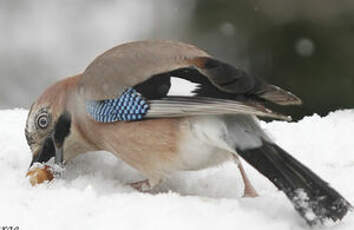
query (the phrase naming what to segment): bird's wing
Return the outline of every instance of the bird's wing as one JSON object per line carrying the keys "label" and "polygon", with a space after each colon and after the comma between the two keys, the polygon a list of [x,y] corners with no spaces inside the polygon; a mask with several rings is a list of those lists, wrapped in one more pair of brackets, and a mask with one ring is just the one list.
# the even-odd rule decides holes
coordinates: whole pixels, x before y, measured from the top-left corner
{"label": "bird's wing", "polygon": [[259,103],[267,100],[280,104],[298,104],[302,102],[296,96],[275,86],[266,83],[226,63],[217,60],[198,48],[187,44],[169,41],[142,41],[124,44],[111,49],[95,59],[85,70],[79,83],[79,94],[85,99],[88,111],[95,120],[102,122],[112,122],[120,120],[139,120],[145,118],[180,117],[187,116],[221,114],[248,114],[283,119],[288,119],[288,117],[282,116],[267,109]]}
{"label": "bird's wing", "polygon": [[168,41],[138,41],[117,46],[97,57],[87,68],[84,72],[79,84],[79,91],[81,96],[88,100],[95,100],[97,101],[118,98],[126,88],[134,88],[148,99],[158,99],[170,95],[173,88],[171,84],[171,76],[186,80],[198,86],[193,90],[194,96],[236,100],[247,100],[251,99],[268,100],[278,104],[286,105],[291,104],[300,104],[301,100],[294,95],[273,85],[267,84],[255,77],[249,75],[245,72],[226,63],[217,60],[213,58],[206,52],[194,46],[180,42]]}

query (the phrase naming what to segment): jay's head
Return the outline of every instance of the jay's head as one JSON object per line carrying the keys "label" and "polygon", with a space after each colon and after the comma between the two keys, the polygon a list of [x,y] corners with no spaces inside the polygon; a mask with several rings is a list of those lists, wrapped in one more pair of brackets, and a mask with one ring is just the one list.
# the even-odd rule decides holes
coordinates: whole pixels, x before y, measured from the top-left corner
{"label": "jay's head", "polygon": [[70,111],[71,97],[74,91],[75,86],[77,82],[77,77],[73,77],[57,83],[49,88],[34,102],[28,115],[25,131],[27,142],[32,152],[33,157],[31,164],[38,162],[43,164],[55,156],[55,163],[62,163],[64,158],[63,153],[64,144],[71,135],[72,115]]}

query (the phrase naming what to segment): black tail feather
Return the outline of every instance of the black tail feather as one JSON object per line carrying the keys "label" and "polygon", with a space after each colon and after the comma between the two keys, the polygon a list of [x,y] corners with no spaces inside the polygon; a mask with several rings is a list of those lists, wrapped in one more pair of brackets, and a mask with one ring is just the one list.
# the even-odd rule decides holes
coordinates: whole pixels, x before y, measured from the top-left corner
{"label": "black tail feather", "polygon": [[265,176],[277,187],[285,193],[301,216],[306,220],[309,225],[314,225],[318,223],[323,223],[327,218],[336,221],[341,220],[352,208],[351,204],[347,201],[336,191],[312,171],[275,144],[264,141],[262,146],[258,148],[243,150],[238,149],[237,151],[240,155],[243,158]]}

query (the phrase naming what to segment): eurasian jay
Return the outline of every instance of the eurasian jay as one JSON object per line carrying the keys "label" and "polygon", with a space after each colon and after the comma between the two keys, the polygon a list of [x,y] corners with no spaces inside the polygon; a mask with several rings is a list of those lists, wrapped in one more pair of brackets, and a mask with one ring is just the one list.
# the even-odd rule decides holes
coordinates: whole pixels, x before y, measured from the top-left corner
{"label": "eurasian jay", "polygon": [[281,105],[301,104],[301,100],[293,94],[253,76],[231,65],[216,59],[197,47],[179,42],[167,41],[138,41],[117,46],[97,57],[82,74],[67,78],[48,88],[31,107],[26,124],[25,134],[33,155],[32,164],[36,162],[43,163],[54,157],[57,164],[62,164],[80,154],[92,151],[104,150],[112,153],[143,174],[148,179],[131,185],[142,191],[148,190],[163,181],[166,176],[176,171],[197,170],[218,165],[226,161],[233,160],[238,164],[245,184],[245,195],[252,196],[258,195],[248,179],[238,158],[240,156],[267,178],[287,196],[301,216],[311,225],[330,219],[334,221],[341,220],[351,208],[350,203],[318,176],[276,144],[260,127],[257,117],[289,119],[264,107],[266,101]]}

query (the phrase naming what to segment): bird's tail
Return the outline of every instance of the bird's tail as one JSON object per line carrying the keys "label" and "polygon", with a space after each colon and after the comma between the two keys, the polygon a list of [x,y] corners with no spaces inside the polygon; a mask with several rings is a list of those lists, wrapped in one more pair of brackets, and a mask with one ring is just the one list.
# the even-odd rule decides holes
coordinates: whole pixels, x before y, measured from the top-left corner
{"label": "bird's tail", "polygon": [[245,149],[237,149],[239,155],[266,177],[277,187],[285,193],[301,216],[307,221],[309,225],[320,223],[327,219],[331,219],[334,221],[341,220],[352,207],[349,202],[344,199],[341,195],[307,167],[294,158],[281,148],[275,144],[265,140],[260,147]]}

